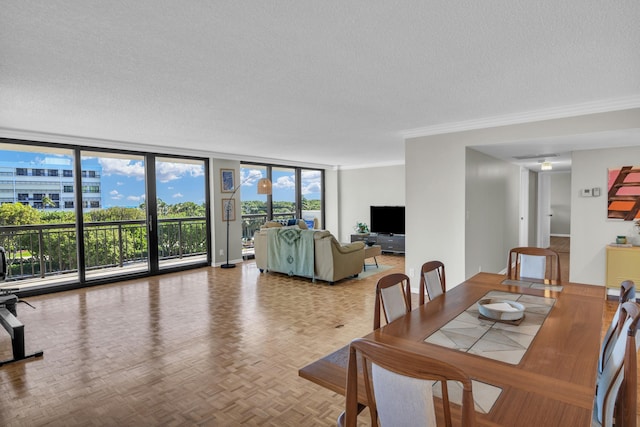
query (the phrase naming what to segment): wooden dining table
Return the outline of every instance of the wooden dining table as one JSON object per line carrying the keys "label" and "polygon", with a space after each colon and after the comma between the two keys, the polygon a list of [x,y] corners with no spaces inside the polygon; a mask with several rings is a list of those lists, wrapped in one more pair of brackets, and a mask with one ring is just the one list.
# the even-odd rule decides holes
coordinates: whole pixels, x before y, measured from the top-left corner
{"label": "wooden dining table", "polygon": [[[477,424],[493,426],[590,426],[595,392],[597,364],[601,337],[603,311],[605,307],[605,287],[567,282],[557,283],[546,283],[507,281],[503,274],[479,273],[424,305],[419,306],[406,315],[368,334],[366,338],[413,351],[448,362],[464,370],[474,380],[500,389],[498,397],[486,413],[476,413]],[[474,305],[488,293],[495,291],[548,298],[555,302],[518,363],[509,363],[469,352],[425,342],[427,338]],[[345,395],[348,342],[344,347],[300,369],[299,376],[340,394]],[[361,377],[358,389],[358,400],[363,405],[368,404]]]}

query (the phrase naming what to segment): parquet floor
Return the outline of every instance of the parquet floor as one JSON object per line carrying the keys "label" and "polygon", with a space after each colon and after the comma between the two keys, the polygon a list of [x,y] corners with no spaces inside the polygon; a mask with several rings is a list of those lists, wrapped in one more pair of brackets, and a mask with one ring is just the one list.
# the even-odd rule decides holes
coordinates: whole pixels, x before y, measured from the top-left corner
{"label": "parquet floor", "polygon": [[[371,331],[375,284],[379,276],[341,281],[332,286],[275,274],[260,274],[251,259],[232,269],[209,268],[29,298],[36,311],[23,304],[18,306],[19,318],[26,324],[26,351],[44,350],[44,357],[0,367],[0,426],[209,426],[250,425],[279,426],[333,426],[344,404],[344,398],[298,377],[298,368]],[[404,271],[403,256],[383,255],[377,261],[395,268],[384,272]],[[12,357],[9,335],[2,332],[0,336],[0,361]]]}

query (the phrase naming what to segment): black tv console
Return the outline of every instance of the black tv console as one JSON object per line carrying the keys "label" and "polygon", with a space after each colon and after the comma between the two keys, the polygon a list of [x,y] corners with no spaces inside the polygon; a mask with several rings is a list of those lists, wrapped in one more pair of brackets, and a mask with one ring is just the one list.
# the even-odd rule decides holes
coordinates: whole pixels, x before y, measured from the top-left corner
{"label": "black tv console", "polygon": [[395,253],[405,253],[405,235],[393,235],[369,233],[359,233],[357,234],[351,234],[351,242],[362,241],[380,245],[382,252]]}

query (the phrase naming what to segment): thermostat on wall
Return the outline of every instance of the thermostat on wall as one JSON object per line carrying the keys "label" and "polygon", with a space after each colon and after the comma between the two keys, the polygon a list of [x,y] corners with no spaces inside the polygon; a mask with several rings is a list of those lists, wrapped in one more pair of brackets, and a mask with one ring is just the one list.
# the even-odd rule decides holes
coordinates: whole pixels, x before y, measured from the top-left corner
{"label": "thermostat on wall", "polygon": [[582,197],[591,197],[592,195],[592,189],[590,188],[584,188],[586,189],[582,189],[582,194],[581,192]]}

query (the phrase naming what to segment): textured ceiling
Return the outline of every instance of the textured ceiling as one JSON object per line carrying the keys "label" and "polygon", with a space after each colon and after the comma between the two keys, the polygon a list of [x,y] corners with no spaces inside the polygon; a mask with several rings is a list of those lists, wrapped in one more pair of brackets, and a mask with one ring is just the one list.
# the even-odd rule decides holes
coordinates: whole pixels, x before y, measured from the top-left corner
{"label": "textured ceiling", "polygon": [[246,158],[260,158],[345,167],[404,163],[403,135],[456,123],[582,105],[614,105],[620,101],[637,103],[640,98],[640,2],[636,0],[600,1],[591,0],[545,1],[515,0],[475,1],[373,0],[351,1],[178,1],[170,0],[56,1],[0,0],[0,131],[26,131],[204,151]]}

